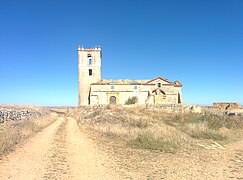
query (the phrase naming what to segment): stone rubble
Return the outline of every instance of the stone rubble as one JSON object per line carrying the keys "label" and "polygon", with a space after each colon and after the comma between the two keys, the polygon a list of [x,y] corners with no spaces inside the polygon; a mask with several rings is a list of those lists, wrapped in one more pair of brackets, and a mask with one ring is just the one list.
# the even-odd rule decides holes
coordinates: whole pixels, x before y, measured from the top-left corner
{"label": "stone rubble", "polygon": [[39,117],[44,116],[48,114],[48,110],[47,109],[37,110],[24,109],[8,108],[0,108],[0,123],[3,123],[7,121],[13,121],[28,120],[30,119]]}

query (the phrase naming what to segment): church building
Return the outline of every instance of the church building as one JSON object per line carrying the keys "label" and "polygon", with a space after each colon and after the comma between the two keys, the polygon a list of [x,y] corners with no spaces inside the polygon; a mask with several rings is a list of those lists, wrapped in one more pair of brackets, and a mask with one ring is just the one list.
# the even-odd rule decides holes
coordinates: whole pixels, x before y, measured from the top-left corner
{"label": "church building", "polygon": [[79,106],[92,105],[102,105],[113,104],[124,105],[128,98],[137,97],[137,104],[182,104],[182,95],[181,90],[183,85],[177,80],[173,82],[165,78],[157,77],[153,79],[145,80],[112,80],[114,79],[106,80],[101,78],[101,70],[102,52],[100,47],[90,48],[86,48],[78,46],[78,93],[79,91],[78,104]]}

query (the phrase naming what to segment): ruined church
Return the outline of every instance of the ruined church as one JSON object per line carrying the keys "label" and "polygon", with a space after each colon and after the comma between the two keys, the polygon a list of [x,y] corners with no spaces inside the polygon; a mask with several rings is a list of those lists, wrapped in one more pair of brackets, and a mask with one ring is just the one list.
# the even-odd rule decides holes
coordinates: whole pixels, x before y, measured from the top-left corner
{"label": "ruined church", "polygon": [[177,80],[173,82],[165,78],[157,77],[153,79],[145,80],[112,80],[114,79],[106,80],[101,78],[102,58],[102,51],[100,47],[86,48],[78,46],[78,91],[79,95],[78,100],[78,106],[93,105],[101,105],[114,104],[123,105],[127,101],[129,97],[137,97],[137,104],[182,104],[182,95],[181,90],[183,85]]}

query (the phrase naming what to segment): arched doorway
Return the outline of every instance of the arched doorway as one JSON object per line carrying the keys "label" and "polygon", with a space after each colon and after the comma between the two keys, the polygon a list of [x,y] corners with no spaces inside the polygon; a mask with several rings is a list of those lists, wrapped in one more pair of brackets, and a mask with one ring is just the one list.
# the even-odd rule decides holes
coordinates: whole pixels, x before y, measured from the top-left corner
{"label": "arched doorway", "polygon": [[110,99],[109,103],[112,104],[116,104],[116,97],[115,96],[111,96]]}

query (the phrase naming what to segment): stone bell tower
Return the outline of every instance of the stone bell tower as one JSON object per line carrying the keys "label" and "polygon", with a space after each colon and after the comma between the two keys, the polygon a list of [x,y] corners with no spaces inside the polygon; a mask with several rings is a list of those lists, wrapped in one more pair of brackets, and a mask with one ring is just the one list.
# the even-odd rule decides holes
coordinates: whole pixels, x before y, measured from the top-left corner
{"label": "stone bell tower", "polygon": [[90,103],[90,84],[99,82],[101,79],[101,57],[102,55],[100,46],[93,48],[86,48],[78,46],[78,91],[79,95],[78,100],[78,105],[80,106],[89,105]]}

